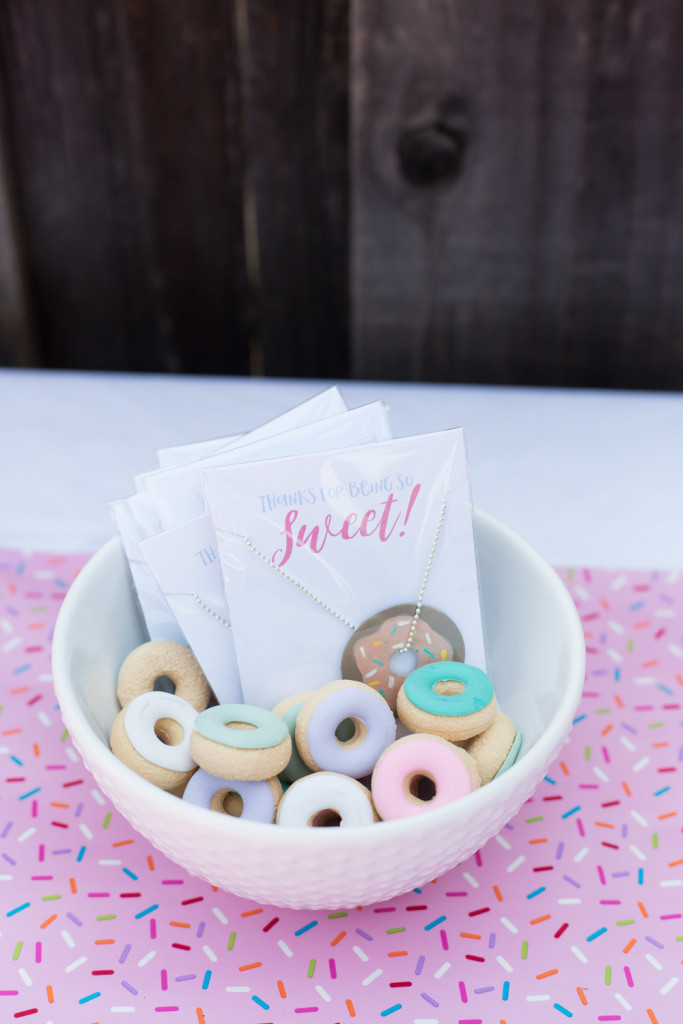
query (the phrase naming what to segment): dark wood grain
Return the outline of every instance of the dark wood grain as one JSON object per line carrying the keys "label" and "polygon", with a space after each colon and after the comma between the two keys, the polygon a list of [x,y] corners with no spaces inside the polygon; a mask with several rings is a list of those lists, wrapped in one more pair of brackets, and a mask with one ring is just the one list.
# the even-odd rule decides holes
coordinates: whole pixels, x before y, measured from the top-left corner
{"label": "dark wood grain", "polygon": [[[675,0],[516,0],[381,0],[353,4],[352,99],[352,219],[353,373],[363,376],[535,384],[679,388],[683,385],[683,69],[678,50],[683,36],[683,12]],[[406,131],[429,125],[461,133],[466,142],[460,172],[433,185],[419,185],[404,175],[397,151]]]}
{"label": "dark wood grain", "polygon": [[71,367],[336,377],[346,376],[523,384],[683,388],[683,8],[676,0],[339,0],[315,4],[296,0],[6,0],[0,7],[0,95],[5,111],[0,133],[0,362]]}
{"label": "dark wood grain", "polygon": [[345,377],[349,367],[348,130],[348,0],[328,0],[324,3],[311,3],[306,0],[247,0],[245,82],[250,177],[257,221],[260,288],[258,323],[264,371],[271,375],[331,377]]}
{"label": "dark wood grain", "polygon": [[[616,385],[680,389],[683,385],[683,69],[679,50],[683,35],[683,7],[667,0],[621,4],[603,11],[590,9],[587,24],[589,47],[586,100],[587,142],[584,157],[584,177],[592,183],[580,193],[579,221],[583,226],[576,239],[577,278],[571,338],[577,348],[593,335],[592,323],[599,322],[596,378]],[[620,356],[616,364],[609,362],[609,349],[616,345]],[[604,243],[611,235],[616,244]]]}
{"label": "dark wood grain", "polygon": [[36,362],[35,339],[31,313],[21,234],[16,215],[16,183],[13,179],[11,165],[8,159],[3,97],[0,90],[0,365],[21,366],[33,366]]}
{"label": "dark wood grain", "polygon": [[249,367],[242,202],[243,145],[233,4],[201,0],[6,0],[0,7],[0,59],[7,103],[8,138],[14,171],[20,184],[19,215],[26,240],[33,305],[45,365],[145,370],[181,370],[191,372],[247,372]]}

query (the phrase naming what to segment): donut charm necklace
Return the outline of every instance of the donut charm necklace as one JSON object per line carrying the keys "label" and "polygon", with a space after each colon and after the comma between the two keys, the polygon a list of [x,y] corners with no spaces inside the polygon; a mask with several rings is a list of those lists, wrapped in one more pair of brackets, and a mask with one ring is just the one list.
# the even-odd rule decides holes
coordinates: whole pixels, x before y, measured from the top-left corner
{"label": "donut charm necklace", "polygon": [[345,647],[341,661],[342,674],[344,678],[363,682],[379,691],[394,711],[398,693],[406,675],[421,665],[443,660],[464,661],[465,647],[461,632],[448,616],[432,608],[426,608],[423,603],[447,508],[446,498],[442,498],[438,518],[417,601],[414,605],[404,604],[388,607],[356,625],[293,576],[275,564],[245,536],[244,543],[251,552],[320,607],[350,629],[354,634]]}
{"label": "donut charm necklace", "polygon": [[377,689],[395,712],[399,692],[407,675],[424,666],[446,661],[463,663],[465,655],[465,644],[460,630],[447,615],[433,608],[421,606],[417,620],[411,615],[412,607],[405,604],[390,607],[375,614],[363,622],[345,646],[341,661],[342,676],[346,679],[360,681]]}
{"label": "donut charm necklace", "polygon": [[[278,566],[254,545],[248,537],[243,537],[244,541],[248,549],[275,571],[326,611],[352,630],[355,631],[359,628],[284,570]],[[446,499],[442,497],[439,516],[418,599],[416,605],[410,632],[408,637],[403,647],[404,652],[408,650],[415,634],[425,592],[429,578],[440,534],[446,511]]]}

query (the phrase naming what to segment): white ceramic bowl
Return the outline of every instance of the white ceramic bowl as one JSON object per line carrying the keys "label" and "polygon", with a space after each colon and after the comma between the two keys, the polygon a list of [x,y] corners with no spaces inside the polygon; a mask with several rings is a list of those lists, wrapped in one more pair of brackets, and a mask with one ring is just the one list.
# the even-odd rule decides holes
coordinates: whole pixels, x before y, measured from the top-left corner
{"label": "white ceramic bowl", "polygon": [[114,687],[118,670],[126,654],[145,639],[120,542],[112,539],[84,567],[63,602],[54,635],[53,658],[55,688],[62,714],[74,744],[97,783],[132,825],[173,861],[218,887],[259,902],[289,907],[338,909],[387,899],[414,888],[465,860],[503,827],[535,789],[567,738],[584,680],[585,652],[583,633],[573,602],[556,573],[535,550],[501,522],[478,510],[475,517],[483,611],[491,675],[501,705],[524,733],[520,759],[503,775],[461,801],[414,817],[350,829],[292,829],[243,821],[191,805],[148,784],[115,758],[108,746],[109,729],[118,710]]}

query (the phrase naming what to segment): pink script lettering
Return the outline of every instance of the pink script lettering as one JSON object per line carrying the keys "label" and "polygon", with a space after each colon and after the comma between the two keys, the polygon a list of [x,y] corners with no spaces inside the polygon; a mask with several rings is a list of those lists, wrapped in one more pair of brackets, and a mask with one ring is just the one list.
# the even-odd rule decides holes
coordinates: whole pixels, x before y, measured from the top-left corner
{"label": "pink script lettering", "polygon": [[386,500],[380,503],[379,509],[369,509],[364,512],[358,525],[359,514],[353,512],[348,514],[338,528],[335,527],[333,514],[329,513],[325,516],[322,524],[309,525],[301,521],[300,510],[296,508],[290,509],[285,518],[285,527],[282,532],[285,538],[284,547],[276,550],[271,558],[276,567],[281,567],[289,561],[295,548],[308,546],[313,553],[320,554],[330,538],[340,538],[346,541],[352,540],[357,537],[367,537],[377,534],[381,542],[388,542],[400,521],[405,525],[414,505],[420,485],[416,484],[412,491],[405,516],[397,507],[400,503],[392,492]]}

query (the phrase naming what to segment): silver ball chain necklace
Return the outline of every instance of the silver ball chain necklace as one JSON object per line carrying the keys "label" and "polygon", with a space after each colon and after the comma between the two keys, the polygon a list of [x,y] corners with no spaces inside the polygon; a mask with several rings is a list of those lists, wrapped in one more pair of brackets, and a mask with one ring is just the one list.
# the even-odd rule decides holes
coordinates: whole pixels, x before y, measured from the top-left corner
{"label": "silver ball chain necklace", "polygon": [[[398,649],[396,653],[404,653],[409,650],[415,635],[424,601],[424,597],[431,573],[434,559],[447,507],[446,499],[442,497],[439,515],[430,550],[408,637],[405,643]],[[267,565],[311,600],[345,625],[354,632],[359,628],[311,591],[297,579],[278,566],[253,544],[248,537],[243,537],[244,542],[248,549]],[[201,608],[224,626],[231,628],[230,624],[202,601],[198,594],[191,595]]]}
{"label": "silver ball chain necklace", "polygon": [[201,609],[218,622],[229,629],[232,629],[231,623],[226,620],[202,601],[198,594],[194,593],[191,595]]}

